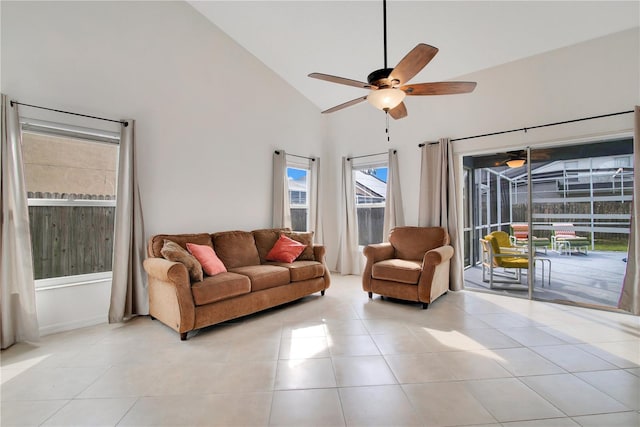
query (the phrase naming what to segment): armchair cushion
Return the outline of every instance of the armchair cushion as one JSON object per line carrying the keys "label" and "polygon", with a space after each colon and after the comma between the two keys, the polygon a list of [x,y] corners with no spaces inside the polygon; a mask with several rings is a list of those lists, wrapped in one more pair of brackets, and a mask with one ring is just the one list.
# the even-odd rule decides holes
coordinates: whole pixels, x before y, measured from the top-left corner
{"label": "armchair cushion", "polygon": [[417,284],[422,270],[422,263],[417,261],[397,259],[388,259],[373,264],[372,271],[372,277],[375,279],[393,281],[410,284]]}

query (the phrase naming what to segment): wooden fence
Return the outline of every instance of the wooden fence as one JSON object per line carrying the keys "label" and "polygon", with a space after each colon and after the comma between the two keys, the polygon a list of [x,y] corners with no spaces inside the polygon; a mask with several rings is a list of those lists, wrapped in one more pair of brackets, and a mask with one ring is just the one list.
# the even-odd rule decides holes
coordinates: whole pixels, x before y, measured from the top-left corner
{"label": "wooden fence", "polygon": [[29,214],[35,279],[39,279],[111,271],[112,261],[115,206],[82,206],[80,200],[114,200],[114,196],[73,195],[44,193],[29,193],[29,199],[71,199],[76,201],[68,204],[37,205],[29,207]]}

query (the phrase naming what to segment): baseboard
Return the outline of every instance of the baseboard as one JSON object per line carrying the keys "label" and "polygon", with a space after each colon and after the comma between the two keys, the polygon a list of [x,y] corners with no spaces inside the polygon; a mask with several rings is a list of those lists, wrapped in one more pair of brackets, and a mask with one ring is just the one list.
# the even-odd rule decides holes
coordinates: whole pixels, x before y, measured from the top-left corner
{"label": "baseboard", "polygon": [[70,322],[63,322],[45,326],[39,328],[39,332],[41,336],[53,334],[81,328],[100,324],[107,323],[108,319],[107,316],[97,316],[92,318],[77,320]]}

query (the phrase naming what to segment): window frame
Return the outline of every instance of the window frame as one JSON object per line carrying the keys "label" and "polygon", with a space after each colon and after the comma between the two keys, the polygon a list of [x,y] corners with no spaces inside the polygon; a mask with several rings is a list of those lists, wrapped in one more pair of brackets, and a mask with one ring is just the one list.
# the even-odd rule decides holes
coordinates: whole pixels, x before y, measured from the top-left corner
{"label": "window frame", "polygon": [[[364,207],[371,208],[386,208],[386,186],[388,183],[388,176],[389,162],[387,154],[385,153],[382,155],[377,155],[378,159],[353,159],[352,164],[353,194],[356,211],[356,222],[358,223],[358,216],[357,214],[358,208]],[[369,169],[381,169],[386,167],[387,171],[387,180],[385,181],[385,193],[381,202],[369,203],[358,203],[357,188],[356,171],[361,171]],[[359,225],[357,226],[358,236],[358,247],[361,252],[366,245],[360,245],[360,229]],[[384,228],[384,213],[382,227]],[[381,242],[384,241],[384,236],[382,236]],[[384,233],[382,229],[381,234]]]}
{"label": "window frame", "polygon": [[[293,231],[308,232],[310,229],[310,222],[311,204],[310,197],[311,193],[312,169],[308,159],[297,158],[287,158],[286,166],[287,170],[287,195],[289,198],[289,208],[291,217],[291,211],[294,207],[298,209],[306,208],[305,222],[306,226],[306,230],[295,230]],[[301,170],[306,172],[306,191],[305,204],[293,204],[291,196],[292,191],[290,190],[288,185],[289,181],[289,169],[294,169]],[[293,229],[293,223],[290,227]]]}
{"label": "window frame", "polygon": [[[118,147],[116,155],[116,172],[119,155],[120,133],[116,132],[89,128],[41,120],[26,118],[20,118],[21,132],[49,136],[79,140],[87,143],[114,144]],[[35,290],[46,290],[74,286],[95,284],[112,280],[112,271],[99,272],[75,275],[61,276],[34,280]],[[69,198],[64,199],[42,198],[33,198],[27,197],[27,206],[59,206],[82,207],[116,207],[117,199],[117,189],[115,198],[106,200],[79,199]],[[116,190],[117,188],[117,171],[116,173]]]}

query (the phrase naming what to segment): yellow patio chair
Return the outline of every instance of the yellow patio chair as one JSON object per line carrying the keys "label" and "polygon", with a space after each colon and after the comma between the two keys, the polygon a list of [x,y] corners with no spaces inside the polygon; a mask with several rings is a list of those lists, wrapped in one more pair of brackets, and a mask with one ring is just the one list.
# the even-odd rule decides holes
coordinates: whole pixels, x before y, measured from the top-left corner
{"label": "yellow patio chair", "polygon": [[[505,234],[508,241],[509,237],[505,232],[498,231],[488,234],[484,239],[480,239],[483,251],[482,254],[482,278],[484,283],[488,282],[491,289],[524,290],[528,290],[527,286],[521,284],[521,273],[522,269],[528,270],[528,254],[522,252],[522,248],[510,248],[509,246],[501,247],[500,242],[504,242]],[[547,265],[548,271],[548,283],[550,286],[551,262],[548,258],[534,257],[534,283],[535,281],[535,269],[537,261],[542,264],[542,286],[544,287],[545,264]],[[514,284],[519,286],[495,286],[494,283]],[[497,276],[503,280],[497,280],[494,276]],[[485,277],[488,270],[489,278]]]}

